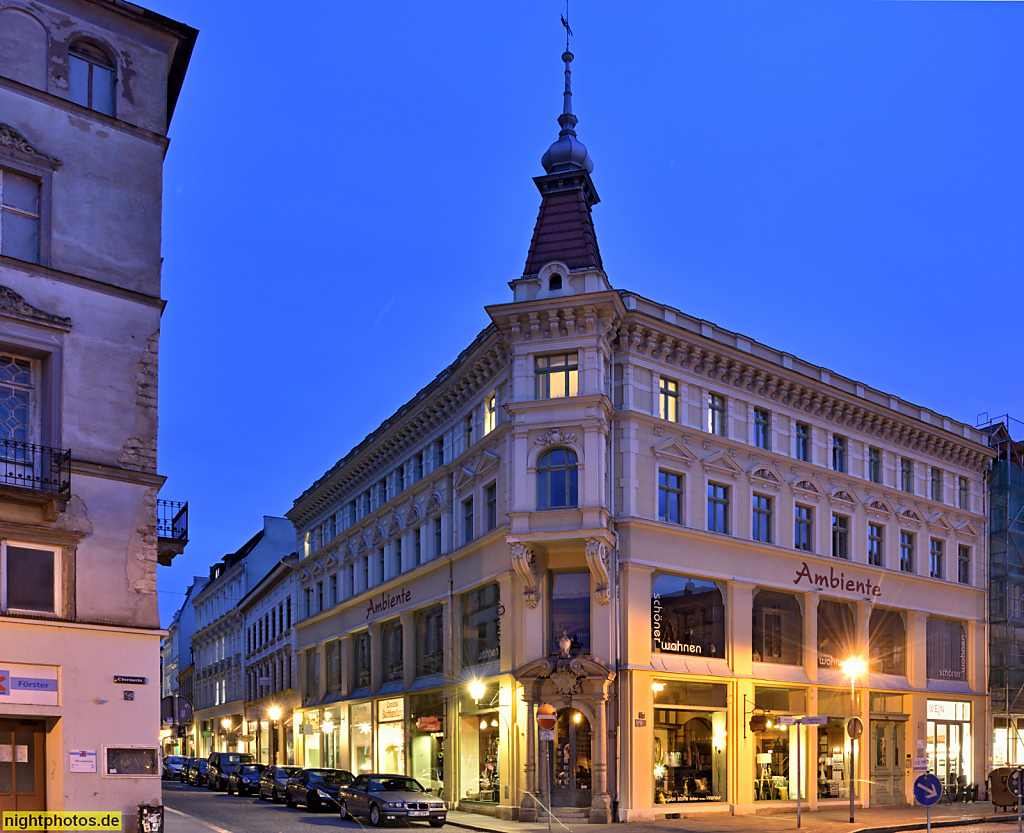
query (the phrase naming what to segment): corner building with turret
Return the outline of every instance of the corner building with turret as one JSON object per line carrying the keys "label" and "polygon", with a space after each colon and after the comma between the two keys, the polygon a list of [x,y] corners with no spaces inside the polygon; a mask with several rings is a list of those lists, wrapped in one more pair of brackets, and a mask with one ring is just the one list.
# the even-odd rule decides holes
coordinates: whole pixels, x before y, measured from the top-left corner
{"label": "corner building with turret", "polygon": [[[486,308],[491,322],[446,369],[298,498],[289,514],[299,533],[299,614],[295,632],[301,705],[291,716],[297,763],[409,774],[457,808],[526,821],[542,816],[548,799],[559,817],[596,822],[644,820],[682,812],[753,812],[803,801],[811,809],[847,805],[853,782],[858,806],[908,803],[916,771],[928,768],[954,789],[983,783],[987,756],[986,651],[987,524],[983,479],[993,455],[982,432],[662,304],[613,287],[601,261],[591,211],[598,202],[589,154],[576,135],[565,53],[566,88],[559,137],[542,158],[541,206],[523,275],[512,282],[512,300]],[[552,740],[539,733],[535,712],[545,702],[557,708]]]}

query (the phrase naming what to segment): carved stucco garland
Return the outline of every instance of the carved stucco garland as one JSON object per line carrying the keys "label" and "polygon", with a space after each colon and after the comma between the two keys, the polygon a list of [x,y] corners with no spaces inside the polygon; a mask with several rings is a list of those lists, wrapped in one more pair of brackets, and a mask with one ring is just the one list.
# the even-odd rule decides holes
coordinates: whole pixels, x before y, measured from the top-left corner
{"label": "carved stucco garland", "polygon": [[558,428],[552,428],[540,436],[535,440],[535,444],[542,446],[575,442],[575,434],[570,432],[564,432]]}

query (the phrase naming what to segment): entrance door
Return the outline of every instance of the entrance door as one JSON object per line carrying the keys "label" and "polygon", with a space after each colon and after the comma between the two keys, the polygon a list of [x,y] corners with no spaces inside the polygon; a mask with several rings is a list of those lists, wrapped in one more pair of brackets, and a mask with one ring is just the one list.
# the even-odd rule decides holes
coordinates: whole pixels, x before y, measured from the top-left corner
{"label": "entrance door", "polygon": [[43,721],[0,719],[0,811],[24,811],[45,810],[45,727]]}
{"label": "entrance door", "polygon": [[553,786],[551,804],[556,807],[590,807],[592,802],[591,732],[589,722],[583,714],[571,708],[559,711],[555,731],[555,742],[552,763]]}
{"label": "entrance door", "polygon": [[905,727],[903,721],[872,720],[868,753],[871,757],[870,764],[871,773],[870,800],[871,804],[905,804],[903,759]]}
{"label": "entrance door", "polygon": [[963,784],[971,781],[967,776],[970,770],[968,757],[969,753],[969,724],[957,722],[927,721],[929,765],[932,771],[945,785],[956,786],[959,777],[964,776]]}

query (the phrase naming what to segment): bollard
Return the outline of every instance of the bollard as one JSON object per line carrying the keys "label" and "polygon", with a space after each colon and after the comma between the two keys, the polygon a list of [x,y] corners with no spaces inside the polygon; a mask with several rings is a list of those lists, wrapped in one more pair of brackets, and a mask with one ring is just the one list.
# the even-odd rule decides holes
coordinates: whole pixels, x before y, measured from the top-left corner
{"label": "bollard", "polygon": [[139,805],[138,812],[138,833],[164,833],[164,807],[161,805]]}

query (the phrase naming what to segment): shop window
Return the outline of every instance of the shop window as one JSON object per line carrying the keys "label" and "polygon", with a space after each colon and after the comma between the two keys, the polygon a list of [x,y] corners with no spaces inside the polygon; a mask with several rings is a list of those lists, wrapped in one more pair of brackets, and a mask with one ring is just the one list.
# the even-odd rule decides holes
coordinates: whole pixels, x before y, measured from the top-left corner
{"label": "shop window", "polygon": [[[846,730],[847,718],[831,718],[828,724],[817,728],[817,777],[819,798],[848,798],[851,770],[850,742]],[[847,693],[845,710],[849,710],[849,698]],[[863,742],[857,752],[866,748]]]}
{"label": "shop window", "polygon": [[108,775],[131,776],[160,775],[160,770],[158,763],[158,752],[157,748],[131,747],[104,747],[104,755],[106,768],[103,773]]}
{"label": "shop window", "polygon": [[927,622],[926,660],[928,679],[966,681],[966,670],[967,656],[965,631],[961,623],[952,620],[929,618]]}
{"label": "shop window", "polygon": [[403,629],[400,620],[396,619],[384,623],[381,627],[381,636],[383,652],[382,660],[383,664],[384,682],[391,682],[402,681],[404,676],[403,661]]}
{"label": "shop window", "polygon": [[753,606],[753,661],[793,665],[799,665],[802,660],[802,637],[803,627],[802,614],[796,598],[789,594],[760,590],[755,594]]}
{"label": "shop window", "polygon": [[901,675],[906,673],[905,657],[906,651],[906,630],[904,620],[898,611],[879,608],[874,608],[871,613],[869,623],[869,637],[870,671],[874,673],[894,674]]}
{"label": "shop window", "polygon": [[499,587],[496,583],[463,595],[462,599],[463,617],[463,665],[467,667],[500,659],[500,602]]}
{"label": "shop window", "polygon": [[440,797],[444,793],[445,700],[439,691],[418,695],[411,695],[409,699],[410,706],[409,737],[411,774],[431,794]]}
{"label": "shop window", "polygon": [[358,688],[369,687],[371,679],[371,670],[370,637],[369,633],[365,631],[354,636],[352,641],[353,657],[353,687]]}
{"label": "shop window", "polygon": [[854,614],[849,604],[830,600],[821,600],[818,605],[818,667],[839,668],[843,661],[854,654],[855,638]]}
{"label": "shop window", "polygon": [[657,653],[685,654],[706,657],[724,657],[725,633],[725,608],[722,592],[714,583],[682,576],[660,575],[654,581],[652,587],[652,612],[651,616],[652,650]]}
{"label": "shop window", "polygon": [[351,768],[356,774],[370,772],[374,770],[373,759],[373,743],[372,702],[363,702],[350,707],[350,742],[352,751],[351,756]]}
{"label": "shop window", "polygon": [[570,641],[569,652],[571,656],[590,653],[590,572],[575,572],[573,573],[551,573],[551,627],[549,643],[549,655],[556,656],[561,653],[560,642],[564,636]]}
{"label": "shop window", "polygon": [[656,680],[654,684],[654,754],[655,760],[654,803],[675,803],[697,801],[727,801],[727,685],[719,684]]}
{"label": "shop window", "polygon": [[377,731],[377,747],[378,763],[377,772],[384,772],[405,775],[406,758],[405,751],[405,701],[403,696],[376,701],[378,722]]}
{"label": "shop window", "polygon": [[439,604],[418,612],[415,618],[416,676],[426,676],[443,673],[443,607]]}
{"label": "shop window", "polygon": [[461,801],[494,804],[501,799],[500,753],[501,719],[498,711],[488,708],[481,710],[473,708],[462,712],[459,723],[461,758],[459,765],[459,792]]}
{"label": "shop window", "polygon": [[342,690],[341,645],[340,640],[333,640],[328,642],[325,649],[326,683],[328,692],[338,692]]}

